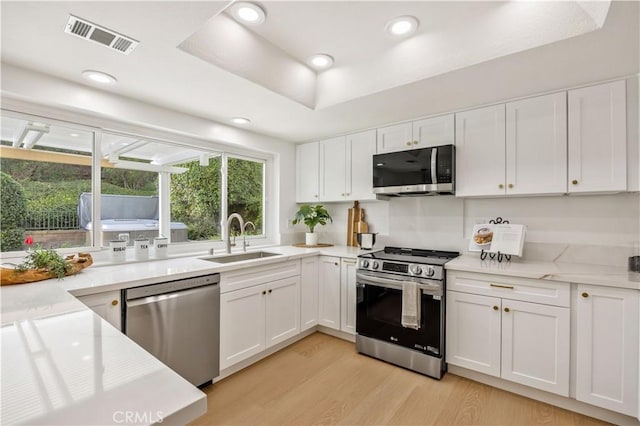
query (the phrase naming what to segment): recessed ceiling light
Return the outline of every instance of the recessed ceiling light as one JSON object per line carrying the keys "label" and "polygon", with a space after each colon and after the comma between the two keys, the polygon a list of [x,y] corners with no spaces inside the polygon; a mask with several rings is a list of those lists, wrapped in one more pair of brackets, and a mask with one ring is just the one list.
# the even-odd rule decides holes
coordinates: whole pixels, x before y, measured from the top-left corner
{"label": "recessed ceiling light", "polygon": [[234,117],[230,120],[234,123],[237,124],[241,124],[241,125],[250,123],[251,121],[250,119],[243,117]]}
{"label": "recessed ceiling light", "polygon": [[315,54],[310,57],[308,61],[310,65],[314,68],[319,69],[325,69],[330,67],[333,65],[334,61],[333,57],[329,55],[325,54]]}
{"label": "recessed ceiling light", "polygon": [[82,72],[82,76],[86,79],[90,81],[95,82],[100,84],[111,85],[115,84],[118,80],[113,76],[99,71],[91,70],[86,70]]}
{"label": "recessed ceiling light", "polygon": [[70,133],[69,135],[72,137],[77,137],[80,135],[77,133]]}
{"label": "recessed ceiling light", "polygon": [[402,16],[391,20],[386,23],[385,29],[388,33],[394,36],[407,36],[413,33],[417,30],[419,23],[415,17],[411,16]]}
{"label": "recessed ceiling light", "polygon": [[243,23],[250,25],[259,25],[265,22],[266,16],[265,11],[259,6],[253,3],[245,2],[236,2],[231,6],[230,11],[233,17],[237,20]]}

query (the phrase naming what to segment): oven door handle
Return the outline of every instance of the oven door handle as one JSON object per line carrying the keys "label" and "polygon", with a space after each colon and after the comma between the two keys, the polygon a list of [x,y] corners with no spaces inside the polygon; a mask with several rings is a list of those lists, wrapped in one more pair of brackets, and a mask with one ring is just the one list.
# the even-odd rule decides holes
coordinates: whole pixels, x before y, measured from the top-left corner
{"label": "oven door handle", "polygon": [[[403,289],[402,283],[405,281],[415,281],[410,279],[402,280],[378,277],[356,273],[356,280],[358,284],[369,285],[394,289],[399,290]],[[433,284],[417,283],[417,287],[425,294],[441,296],[443,293],[441,284]]]}

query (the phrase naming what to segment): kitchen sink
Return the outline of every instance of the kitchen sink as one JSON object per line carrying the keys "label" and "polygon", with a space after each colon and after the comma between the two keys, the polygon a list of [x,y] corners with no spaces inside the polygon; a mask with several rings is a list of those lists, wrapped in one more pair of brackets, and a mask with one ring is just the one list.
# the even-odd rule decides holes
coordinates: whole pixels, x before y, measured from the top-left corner
{"label": "kitchen sink", "polygon": [[281,256],[281,254],[262,251],[252,252],[241,253],[212,257],[200,258],[204,260],[217,263],[230,263],[249,260],[261,259],[276,256]]}

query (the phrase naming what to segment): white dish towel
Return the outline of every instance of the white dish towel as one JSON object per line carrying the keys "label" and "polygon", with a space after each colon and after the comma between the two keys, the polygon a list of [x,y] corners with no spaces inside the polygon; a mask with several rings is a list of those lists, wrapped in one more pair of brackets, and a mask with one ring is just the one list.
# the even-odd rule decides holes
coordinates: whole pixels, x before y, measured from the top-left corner
{"label": "white dish towel", "polygon": [[420,291],[417,286],[417,283],[409,281],[403,282],[402,299],[402,310],[401,323],[403,327],[407,328],[420,329]]}

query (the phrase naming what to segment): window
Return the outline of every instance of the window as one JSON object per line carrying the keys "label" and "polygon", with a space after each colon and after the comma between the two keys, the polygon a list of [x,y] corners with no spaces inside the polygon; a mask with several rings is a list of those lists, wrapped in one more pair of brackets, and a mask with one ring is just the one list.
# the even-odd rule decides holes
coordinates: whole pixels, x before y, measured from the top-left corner
{"label": "window", "polygon": [[25,236],[30,235],[34,244],[47,248],[57,248],[91,246],[91,233],[79,227],[78,206],[81,193],[92,191],[92,156],[94,132],[64,127],[45,122],[2,116],[1,121],[1,149],[0,153],[1,195],[0,245],[2,252],[26,249]]}
{"label": "window", "polygon": [[263,220],[264,210],[264,188],[265,166],[264,162],[260,161],[238,158],[229,157],[227,165],[228,207],[229,214],[236,212],[240,214],[246,222],[250,222],[254,225],[245,225],[245,231],[247,235],[264,235],[264,224]]}
{"label": "window", "polygon": [[[152,238],[161,234],[169,237],[172,243],[221,240],[226,228],[226,215],[236,212],[252,224],[245,227],[246,234],[254,236],[265,236],[265,160],[235,156],[200,146],[187,146],[167,141],[97,130],[78,129],[21,118],[2,115],[2,148],[0,152],[2,179],[2,237],[1,248],[3,252],[25,250],[24,237],[31,235],[35,243],[48,248],[106,246],[111,239],[125,239],[133,246],[133,240],[140,237]],[[98,141],[96,151],[99,161],[93,157],[94,140]],[[99,211],[94,212],[93,205],[99,201]],[[92,165],[101,164],[95,171]]]}
{"label": "window", "polygon": [[205,154],[201,160],[180,164],[179,166],[188,170],[184,173],[172,175],[170,188],[171,206],[171,220],[186,224],[188,239],[193,241],[208,240],[221,240],[222,231],[221,226],[221,179],[222,159],[221,155],[215,155],[211,158]]}

